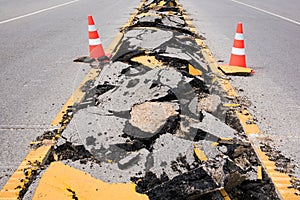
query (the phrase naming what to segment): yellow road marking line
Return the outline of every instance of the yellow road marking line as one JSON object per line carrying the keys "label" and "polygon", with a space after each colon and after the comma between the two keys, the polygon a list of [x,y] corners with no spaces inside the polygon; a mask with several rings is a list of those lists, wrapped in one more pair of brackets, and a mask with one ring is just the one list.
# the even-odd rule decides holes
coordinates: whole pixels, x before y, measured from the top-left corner
{"label": "yellow road marking line", "polygon": [[236,111],[236,114],[240,121],[242,125],[244,130],[247,135],[252,134],[260,134],[261,132],[261,131],[257,125],[254,121],[250,113],[245,109],[241,111]]}
{"label": "yellow road marking line", "polygon": [[[27,170],[33,171],[38,169],[38,165],[43,164],[47,158],[50,153],[53,146],[55,142],[55,139],[58,139],[59,135],[53,139],[53,143],[48,144],[41,146],[36,149],[31,149],[27,155],[18,168],[10,178],[4,186],[0,192],[0,200],[13,199],[19,199],[23,191],[25,191],[28,186],[26,183],[30,181],[33,177],[32,173],[28,174],[24,172],[29,171]],[[81,91],[81,88],[87,81],[95,79],[99,75],[100,71],[92,68],[83,80],[79,87],[75,91],[68,100],[61,110],[53,120],[50,126],[59,126],[62,120],[64,115],[69,107],[74,105],[74,103],[79,103],[84,97],[85,93]],[[112,53],[116,48],[123,36],[123,33],[119,32],[106,51],[108,53]],[[126,26],[131,25],[132,21],[138,12],[136,9],[130,18],[125,24],[121,30],[124,30]],[[138,8],[139,10],[146,1],[147,0],[142,0]],[[60,131],[66,127],[60,127]]]}
{"label": "yellow road marking line", "polygon": [[[291,179],[288,175],[275,170],[276,168],[275,163],[269,160],[268,156],[259,148],[255,148],[256,153],[258,154],[260,159],[266,170],[266,171],[272,179],[273,182],[279,193],[284,200],[293,200],[300,199],[300,192],[297,190],[293,188],[289,188],[290,185],[291,187]],[[298,195],[298,196],[296,195],[297,193]]]}

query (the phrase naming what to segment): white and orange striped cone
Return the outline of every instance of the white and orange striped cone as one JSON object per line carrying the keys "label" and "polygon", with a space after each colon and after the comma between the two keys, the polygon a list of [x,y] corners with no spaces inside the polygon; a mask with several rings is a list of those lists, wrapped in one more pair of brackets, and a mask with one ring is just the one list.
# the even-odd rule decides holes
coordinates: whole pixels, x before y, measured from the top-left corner
{"label": "white and orange striped cone", "polygon": [[246,60],[245,49],[243,31],[243,27],[241,22],[239,22],[237,26],[235,35],[234,42],[232,49],[229,65],[232,66],[247,67],[246,64]]}
{"label": "white and orange striped cone", "polygon": [[[223,65],[219,67],[225,74],[233,74],[244,73],[248,74],[249,73],[253,74],[254,72],[255,71],[247,67],[246,62],[245,46],[244,41],[243,31],[243,27],[241,22],[239,22],[237,26],[235,36],[234,38],[234,42],[231,53],[229,65]],[[246,69],[241,69],[241,68],[245,68]]]}
{"label": "white and orange striped cone", "polygon": [[92,16],[89,15],[88,18],[88,26],[89,44],[90,58],[93,58],[97,59],[106,56],[105,52],[103,48],[102,43],[101,41],[97,30]]}

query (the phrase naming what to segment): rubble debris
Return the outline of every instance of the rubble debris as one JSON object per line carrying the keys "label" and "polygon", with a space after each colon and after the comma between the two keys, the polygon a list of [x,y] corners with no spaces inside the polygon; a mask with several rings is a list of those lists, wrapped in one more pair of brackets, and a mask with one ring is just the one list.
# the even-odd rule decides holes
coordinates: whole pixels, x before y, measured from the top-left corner
{"label": "rubble debris", "polygon": [[237,116],[235,112],[235,111],[236,110],[230,109],[226,111],[225,123],[237,131],[238,134],[242,137],[246,138],[244,134],[243,136],[244,131],[243,127]]}
{"label": "rubble debris", "polygon": [[218,186],[206,172],[200,167],[195,169],[177,176],[173,179],[169,180],[163,176],[159,178],[154,174],[150,172],[139,182],[140,178],[132,178],[132,181],[135,181],[137,185],[137,191],[143,194],[147,194],[151,200],[166,199],[172,199],[179,200],[192,198],[201,197],[202,194],[206,194],[212,191],[218,190],[219,188]]}
{"label": "rubble debris", "polygon": [[243,199],[247,200],[258,199],[256,200],[262,199],[273,200],[278,200],[280,199],[276,193],[274,189],[274,186],[271,179],[267,177],[267,173],[263,172],[263,177],[264,177],[262,181],[244,181],[235,187],[233,189],[232,187],[230,191],[227,191],[231,199]]}
{"label": "rubble debris", "polygon": [[294,178],[293,177],[291,183],[291,187],[292,187],[298,190],[299,192],[299,193],[296,194],[299,195],[300,195],[300,183],[300,179]]}
{"label": "rubble debris", "polygon": [[[240,108],[248,104],[241,99],[228,99],[219,97],[214,93],[216,89],[211,80],[212,78],[202,57],[199,53],[201,48],[194,39],[202,37],[189,31],[181,12],[175,0],[153,0],[142,7],[133,22],[133,26],[127,27],[117,52],[113,56],[111,62],[101,66],[102,70],[99,77],[95,80],[87,83],[83,89],[86,93],[85,100],[72,111],[72,120],[55,147],[52,159],[63,161],[70,166],[75,166],[106,182],[112,183],[133,181],[137,186],[136,191],[147,195],[151,200],[160,199],[223,199],[222,192],[226,190],[231,199],[278,199],[273,184],[264,171],[260,171],[261,164],[251,146],[244,135],[243,128],[237,119],[235,108],[223,107],[223,103],[240,103]],[[202,153],[202,159],[198,157],[196,149]]]}
{"label": "rubble debris", "polygon": [[55,147],[52,153],[52,160],[58,161],[59,160],[65,160],[69,159],[73,161],[78,160],[79,160],[83,163],[85,163],[87,159],[92,159],[93,157],[91,153],[85,149],[83,145],[79,145],[75,146],[68,142],[67,142],[63,144]]}

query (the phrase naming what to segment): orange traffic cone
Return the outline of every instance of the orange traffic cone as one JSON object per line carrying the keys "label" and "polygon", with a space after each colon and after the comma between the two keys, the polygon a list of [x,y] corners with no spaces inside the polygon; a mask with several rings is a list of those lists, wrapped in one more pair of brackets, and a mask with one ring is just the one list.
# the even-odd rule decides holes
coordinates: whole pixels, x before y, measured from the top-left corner
{"label": "orange traffic cone", "polygon": [[97,59],[102,57],[105,56],[105,52],[103,48],[102,43],[98,34],[98,32],[95,26],[95,24],[92,16],[88,16],[88,27],[89,41],[89,45],[90,57],[93,58]]}
{"label": "orange traffic cone", "polygon": [[247,67],[246,62],[245,48],[244,41],[243,31],[243,27],[241,22],[239,22],[237,26],[233,45],[231,54],[230,59],[229,65],[220,65],[219,68],[221,70],[226,74],[233,74],[231,75],[240,74],[253,74],[256,72],[252,69]]}
{"label": "orange traffic cone", "polygon": [[244,42],[243,29],[242,23],[240,21],[237,26],[235,35],[234,42],[232,49],[229,65],[232,66],[247,67],[246,64],[246,59]]}

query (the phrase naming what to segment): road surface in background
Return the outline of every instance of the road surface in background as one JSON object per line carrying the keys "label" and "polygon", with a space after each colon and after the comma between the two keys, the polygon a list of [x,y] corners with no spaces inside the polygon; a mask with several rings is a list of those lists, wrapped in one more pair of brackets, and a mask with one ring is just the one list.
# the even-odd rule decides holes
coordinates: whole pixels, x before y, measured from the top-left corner
{"label": "road surface in background", "polygon": [[79,0],[71,1],[66,0],[40,1],[33,0],[19,1],[11,1],[3,0],[0,7],[0,64],[1,68],[0,81],[1,88],[0,107],[1,111],[0,118],[0,138],[1,142],[0,163],[0,189],[11,175],[29,151],[29,143],[49,127],[50,123],[73,92],[79,85],[89,68],[88,64],[79,64],[71,62],[77,57],[88,55],[88,42],[87,15],[93,15],[96,25],[99,30],[104,46],[110,44],[122,25],[128,20],[130,15],[139,4],[139,0],[129,1],[103,1]]}
{"label": "road surface in background", "polygon": [[[276,0],[257,1],[243,0],[214,0],[216,1],[203,0],[193,1],[191,0],[181,1],[184,7],[194,20],[193,23],[201,34],[207,39],[206,42],[217,60],[224,60],[224,64],[229,62],[236,26],[239,21],[243,23],[247,60],[248,66],[254,68],[257,73],[251,77],[232,77],[232,84],[238,89],[240,89],[239,95],[248,97],[252,103],[252,112],[257,119],[260,127],[264,133],[263,137],[274,139],[274,144],[285,156],[290,157],[296,161],[294,163],[300,166],[300,127],[299,123],[300,113],[300,77],[299,79],[300,70],[299,66],[300,60],[300,37],[300,2],[295,0],[284,1]],[[300,171],[298,166],[295,172],[300,178]]]}

